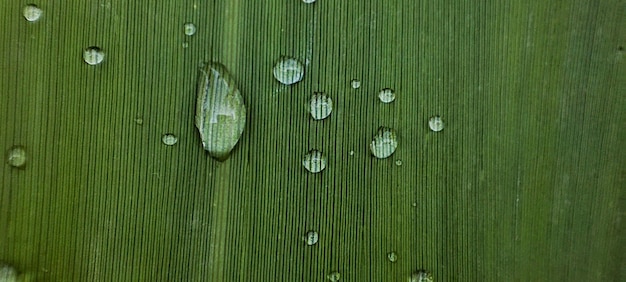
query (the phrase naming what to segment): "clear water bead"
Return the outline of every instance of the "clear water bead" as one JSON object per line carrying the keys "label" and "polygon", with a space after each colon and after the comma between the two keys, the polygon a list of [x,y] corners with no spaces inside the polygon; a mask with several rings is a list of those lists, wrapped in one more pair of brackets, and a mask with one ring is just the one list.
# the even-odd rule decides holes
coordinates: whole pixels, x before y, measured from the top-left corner
{"label": "clear water bead", "polygon": [[381,90],[380,91],[378,95],[378,96],[381,102],[386,103],[390,103],[394,101],[395,99],[395,93],[392,89],[388,88],[386,88]]}
{"label": "clear water bead", "polygon": [[326,156],[321,152],[317,150],[313,149],[315,150],[310,150],[304,157],[302,161],[303,166],[309,171],[312,173],[316,173],[320,172],[326,168],[327,162]]}
{"label": "clear water bead", "polygon": [[192,23],[185,23],[183,27],[185,35],[190,36],[194,35],[196,32],[196,26]]}
{"label": "clear water bead", "polygon": [[370,148],[373,155],[377,158],[383,159],[388,157],[392,155],[395,151],[397,149],[398,143],[397,137],[394,130],[390,128],[386,127],[380,127],[377,133],[370,144]]}
{"label": "clear water bead", "polygon": [[289,57],[281,57],[274,67],[273,70],[273,74],[276,79],[283,84],[288,85],[294,84],[302,80],[304,73],[304,67],[301,62],[293,58]]}
{"label": "clear water bead", "polygon": [[26,20],[30,22],[34,22],[38,20],[39,20],[43,13],[42,9],[33,4],[28,4],[30,5],[26,5],[23,9],[23,15]]}
{"label": "clear water bead", "polygon": [[351,86],[353,89],[357,89],[360,88],[361,84],[361,82],[357,79],[353,79],[351,82]]}
{"label": "clear water bead", "polygon": [[444,123],[440,116],[434,116],[429,119],[429,127],[432,131],[437,132],[438,132],[444,129]]}
{"label": "clear water bead", "polygon": [[0,281],[5,282],[13,282],[22,281],[21,277],[19,277],[18,272],[15,268],[1,261],[0,262]]}
{"label": "clear water bead", "polygon": [[432,274],[427,271],[422,269],[423,270],[419,270],[412,273],[409,280],[411,282],[433,282],[434,280]]}
{"label": "clear water bead", "polygon": [[307,233],[304,239],[307,245],[310,246],[311,246],[317,243],[319,239],[319,236],[317,232],[312,230],[308,232]]}
{"label": "clear water bead", "polygon": [[317,0],[301,0],[305,3],[310,4],[315,2]]}
{"label": "clear water bead", "polygon": [[331,98],[324,94],[320,93],[312,96],[310,100],[310,106],[309,110],[312,116],[316,120],[321,120],[327,118],[331,114],[333,107],[333,103]]}
{"label": "clear water bead", "polygon": [[336,282],[340,280],[341,276],[339,272],[335,271],[330,273],[325,277],[332,282]]}
{"label": "clear water bead", "polygon": [[13,146],[7,153],[7,163],[12,166],[17,168],[21,168],[22,167],[26,164],[27,158],[26,152],[24,148],[21,146]]}
{"label": "clear water bead", "polygon": [[166,145],[171,146],[175,145],[178,141],[178,138],[173,134],[164,134],[162,137],[162,142]]}
{"label": "clear water bead", "polygon": [[393,263],[394,261],[395,263],[398,259],[398,257],[396,253],[392,251],[393,252],[389,252],[387,255],[388,260]]}
{"label": "clear water bead", "polygon": [[104,59],[104,53],[99,47],[95,46],[91,46],[91,47],[86,48],[83,53],[83,58],[86,63],[90,65],[97,65],[101,63]]}

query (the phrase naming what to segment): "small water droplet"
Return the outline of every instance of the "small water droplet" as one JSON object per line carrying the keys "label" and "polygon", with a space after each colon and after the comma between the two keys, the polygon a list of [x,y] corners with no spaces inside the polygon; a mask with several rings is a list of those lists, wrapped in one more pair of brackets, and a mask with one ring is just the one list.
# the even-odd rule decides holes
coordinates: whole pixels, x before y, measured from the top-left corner
{"label": "small water droplet", "polygon": [[371,153],[377,158],[383,159],[388,157],[392,155],[395,151],[398,145],[397,137],[394,130],[390,128],[384,127],[380,127],[377,133],[374,137],[370,145]]}
{"label": "small water droplet", "polygon": [[185,35],[190,36],[194,35],[196,32],[196,26],[192,23],[185,23],[183,27]]}
{"label": "small water droplet", "polygon": [[275,65],[273,69],[273,74],[276,79],[283,84],[288,85],[294,84],[302,80],[304,73],[304,67],[301,62],[293,58],[289,57],[281,57]]}
{"label": "small water droplet", "polygon": [[429,119],[429,126],[432,131],[437,132],[438,132],[444,129],[444,123],[440,116],[434,116]]}
{"label": "small water droplet", "polygon": [[320,172],[326,168],[327,162],[326,156],[321,152],[317,150],[313,149],[308,152],[304,157],[302,161],[303,166],[309,171],[313,173],[317,173]]}
{"label": "small water droplet", "polygon": [[350,152],[349,150],[349,155],[352,156],[356,153],[352,150]]}
{"label": "small water droplet", "polygon": [[360,88],[361,84],[360,80],[356,79],[353,79],[351,82],[351,86],[353,89],[357,89]]}
{"label": "small water droplet", "polygon": [[101,63],[104,59],[105,54],[104,53],[99,47],[95,46],[91,46],[91,47],[86,48],[83,53],[83,58],[86,63],[90,65],[97,65]]}
{"label": "small water droplet", "polygon": [[412,273],[410,277],[410,282],[432,282],[434,281],[432,276],[428,271],[421,269],[423,270],[419,270]]}
{"label": "small water droplet", "polygon": [[417,202],[413,202],[411,205],[414,207],[417,207]]}
{"label": "small water droplet", "polygon": [[187,42],[183,42],[182,44],[182,48],[188,48],[189,47],[189,43]]}
{"label": "small water droplet", "polygon": [[403,164],[402,160],[398,159],[395,161],[395,163],[397,166],[401,166]]}
{"label": "small water droplet", "polygon": [[398,257],[396,253],[392,251],[393,252],[389,252],[387,255],[388,260],[393,263],[397,261],[398,259]]}
{"label": "small water droplet", "polygon": [[13,267],[4,262],[0,261],[0,281],[22,281],[22,279],[17,279],[23,277],[18,277],[18,271]]}
{"label": "small water droplet", "polygon": [[27,4],[23,9],[23,15],[26,20],[30,22],[34,22],[39,20],[43,13],[42,9],[41,9],[37,6],[33,4]]}
{"label": "small water droplet", "polygon": [[308,4],[313,3],[317,0],[302,0],[303,2]]}
{"label": "small water droplet", "polygon": [[7,153],[7,160],[8,164],[14,167],[19,168],[23,167],[26,164],[27,158],[26,152],[23,146],[12,146]]}
{"label": "small water droplet", "polygon": [[169,134],[164,134],[162,137],[162,142],[166,145],[171,146],[175,145],[178,141],[178,138],[173,134],[171,134],[167,133]]}
{"label": "small water droplet", "polygon": [[312,230],[310,231],[308,231],[304,239],[305,239],[306,244],[309,246],[311,246],[317,243],[319,238],[319,236],[317,232]]}
{"label": "small water droplet", "polygon": [[395,99],[395,93],[392,89],[388,88],[387,88],[380,90],[380,91],[378,96],[381,102],[386,103],[390,103],[394,101]]}
{"label": "small water droplet", "polygon": [[336,271],[330,273],[325,277],[329,280],[333,282],[339,281],[341,277],[340,273]]}
{"label": "small water droplet", "polygon": [[143,125],[143,118],[139,117],[136,117],[134,120],[137,125]]}
{"label": "small water droplet", "polygon": [[310,102],[310,108],[309,110],[312,116],[316,120],[320,120],[324,119],[330,115],[332,111],[333,107],[333,103],[331,98],[324,94],[320,93],[319,94],[315,94],[311,97]]}

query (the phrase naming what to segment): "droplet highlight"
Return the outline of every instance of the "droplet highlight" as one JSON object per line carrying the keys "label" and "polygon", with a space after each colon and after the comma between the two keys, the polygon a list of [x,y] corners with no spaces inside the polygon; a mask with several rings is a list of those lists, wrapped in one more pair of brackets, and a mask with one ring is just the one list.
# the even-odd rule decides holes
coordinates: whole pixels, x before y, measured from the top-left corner
{"label": "droplet highlight", "polygon": [[327,164],[327,159],[325,155],[321,152],[317,150],[313,149],[306,153],[302,161],[303,166],[310,172],[313,173],[318,173],[324,170]]}
{"label": "droplet highlight", "polygon": [[432,131],[437,132],[442,131],[444,128],[444,123],[440,116],[434,116],[429,119],[429,127]]}
{"label": "droplet highlight", "polygon": [[395,93],[392,89],[388,88],[385,88],[385,89],[380,90],[378,96],[381,102],[386,103],[390,103],[394,101],[395,99]]}
{"label": "droplet highlight", "polygon": [[304,75],[304,67],[301,62],[293,58],[289,57],[281,57],[275,65],[273,69],[273,74],[276,79],[281,83],[287,85],[291,85],[301,81]]}
{"label": "droplet highlight", "polygon": [[310,102],[310,106],[309,110],[312,117],[316,120],[321,120],[327,118],[331,114],[333,107],[333,103],[332,99],[325,94],[319,93],[320,94],[315,94],[311,97]]}
{"label": "droplet highlight", "polygon": [[185,23],[183,27],[184,33],[185,35],[190,36],[194,35],[196,32],[196,28],[195,24],[191,23]]}
{"label": "droplet highlight", "polygon": [[370,144],[370,148],[372,153],[376,158],[383,159],[388,157],[392,155],[395,151],[397,149],[398,143],[397,137],[395,132],[393,129],[386,127],[380,127],[376,135],[375,134],[372,141]]}
{"label": "droplet highlight", "polygon": [[225,160],[238,142],[242,134],[245,127],[246,117],[246,108],[242,97],[234,79],[223,64],[215,62],[205,64],[199,71],[197,95],[196,116],[195,124],[199,131],[203,147],[214,158],[218,160]]}
{"label": "droplet highlight", "polygon": [[166,145],[171,146],[175,145],[178,141],[178,137],[173,134],[164,134],[162,137],[162,142]]}
{"label": "droplet highlight", "polygon": [[356,79],[353,79],[351,82],[351,86],[353,89],[357,89],[360,88],[361,84],[360,80]]}
{"label": "droplet highlight", "polygon": [[310,246],[314,245],[318,242],[319,238],[319,236],[317,232],[312,230],[310,231],[308,231],[304,239],[307,245]]}
{"label": "droplet highlight", "polygon": [[327,280],[328,280],[332,282],[336,282],[340,280],[341,276],[339,272],[335,271],[330,273],[326,276]]}
{"label": "droplet highlight", "polygon": [[101,63],[104,59],[105,54],[104,53],[99,47],[95,46],[91,46],[91,47],[86,48],[83,53],[83,58],[86,63],[90,65],[97,65]]}
{"label": "droplet highlight", "polygon": [[433,282],[434,280],[432,274],[426,270],[421,269],[412,273],[409,280],[411,282]]}
{"label": "droplet highlight", "polygon": [[27,161],[27,157],[26,150],[21,146],[15,146],[11,148],[10,148],[7,153],[7,163],[11,166],[16,168],[20,168],[24,167]]}
{"label": "droplet highlight", "polygon": [[397,261],[398,260],[398,256],[395,252],[391,251],[393,252],[389,252],[387,255],[388,260],[393,263]]}
{"label": "droplet highlight", "polygon": [[316,0],[301,0],[305,3],[310,4],[316,2]]}
{"label": "droplet highlight", "polygon": [[26,20],[30,22],[34,22],[38,21],[41,17],[44,11],[37,6],[33,4],[27,4],[23,9],[23,15]]}

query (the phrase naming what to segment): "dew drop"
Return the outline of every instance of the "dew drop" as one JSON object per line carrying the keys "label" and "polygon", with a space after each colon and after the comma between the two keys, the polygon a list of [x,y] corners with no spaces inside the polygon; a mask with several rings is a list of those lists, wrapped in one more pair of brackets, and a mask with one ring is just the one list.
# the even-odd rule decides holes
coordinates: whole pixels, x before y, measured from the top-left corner
{"label": "dew drop", "polygon": [[194,35],[196,32],[196,26],[192,23],[185,23],[183,27],[185,35],[190,36]]}
{"label": "dew drop", "polygon": [[325,155],[321,152],[317,150],[313,149],[308,152],[304,157],[302,161],[303,166],[309,171],[312,173],[316,173],[320,172],[325,169],[325,168],[327,164],[327,159]]}
{"label": "dew drop", "polygon": [[387,255],[388,260],[393,263],[397,261],[398,259],[398,257],[396,253],[392,251],[393,252],[389,252]]}
{"label": "dew drop", "polygon": [[379,127],[377,134],[373,138],[373,140],[370,145],[371,152],[376,158],[383,159],[388,157],[392,155],[395,151],[398,145],[397,137],[394,130],[390,128],[384,127]]}
{"label": "dew drop", "polygon": [[97,65],[101,63],[104,59],[104,53],[99,47],[95,46],[91,46],[91,47],[86,48],[83,53],[83,58],[86,63],[90,65]]}
{"label": "dew drop", "polygon": [[395,99],[395,93],[392,89],[388,88],[387,88],[380,90],[380,91],[378,96],[381,102],[386,103],[390,103],[394,101]]}
{"label": "dew drop", "polygon": [[401,166],[403,164],[402,160],[398,159],[395,161],[395,163],[397,166]]}
{"label": "dew drop", "polygon": [[353,79],[351,82],[351,86],[353,89],[357,89],[360,88],[361,84],[360,80],[356,79]]}
{"label": "dew drop", "polygon": [[183,42],[182,44],[182,48],[188,48],[189,47],[189,43],[187,42]]}
{"label": "dew drop", "polygon": [[329,280],[333,282],[339,281],[341,277],[340,273],[336,271],[330,273],[325,277]]}
{"label": "dew drop", "polygon": [[432,131],[437,132],[438,132],[444,129],[444,123],[440,116],[434,116],[429,119],[429,126]]}
{"label": "dew drop", "polygon": [[310,102],[310,106],[309,110],[312,116],[316,120],[321,120],[327,118],[331,114],[333,107],[333,103],[331,98],[324,94],[320,93],[319,94],[315,94],[311,97]]}
{"label": "dew drop", "polygon": [[27,4],[23,9],[23,15],[26,20],[30,22],[34,22],[39,20],[43,13],[42,9],[33,4]]}
{"label": "dew drop", "polygon": [[352,156],[356,153],[352,150],[350,152],[349,150],[349,155]]}
{"label": "dew drop", "polygon": [[171,146],[175,145],[178,141],[178,138],[173,134],[171,134],[167,133],[169,134],[164,134],[162,137],[162,142],[166,145]]}
{"label": "dew drop", "polygon": [[305,3],[310,4],[316,2],[316,0],[301,0]]}
{"label": "dew drop", "polygon": [[309,246],[311,246],[317,243],[319,238],[319,236],[317,232],[312,230],[310,231],[308,231],[304,239],[305,239],[306,244]]}
{"label": "dew drop", "polygon": [[143,118],[139,117],[136,117],[134,120],[137,125],[143,125]]}
{"label": "dew drop", "polygon": [[8,164],[14,167],[19,168],[23,167],[26,164],[27,158],[26,152],[23,146],[13,146],[7,153],[7,160]]}
{"label": "dew drop", "polygon": [[17,270],[13,267],[1,261],[0,262],[0,281],[21,281],[21,279],[19,279]]}
{"label": "dew drop", "polygon": [[412,273],[409,280],[411,282],[432,282],[434,281],[432,276],[428,271],[421,269],[423,270],[419,270]]}
{"label": "dew drop", "polygon": [[294,84],[302,80],[304,73],[304,67],[301,62],[293,58],[289,57],[281,57],[274,67],[273,70],[273,74],[276,79],[283,84],[288,85]]}

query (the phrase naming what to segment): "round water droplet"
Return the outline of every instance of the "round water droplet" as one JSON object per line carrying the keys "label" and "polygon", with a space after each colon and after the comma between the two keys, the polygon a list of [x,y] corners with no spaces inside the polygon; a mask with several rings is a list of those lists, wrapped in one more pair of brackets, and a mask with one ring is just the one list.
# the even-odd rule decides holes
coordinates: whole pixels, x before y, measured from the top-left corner
{"label": "round water droplet", "polygon": [[43,13],[43,12],[40,8],[33,4],[28,4],[30,5],[26,5],[23,9],[23,15],[26,20],[30,22],[34,22],[40,19],[40,18]]}
{"label": "round water droplet", "polygon": [[294,84],[302,80],[304,73],[304,66],[297,60],[293,58],[287,57],[281,57],[274,67],[273,70],[273,74],[276,79],[283,84],[288,85]]}
{"label": "round water droplet", "polygon": [[360,80],[356,79],[353,79],[351,82],[351,86],[353,89],[357,89],[360,88],[361,84]]}
{"label": "round water droplet", "polygon": [[194,35],[196,32],[196,26],[192,23],[185,23],[183,27],[185,35],[190,36]]}
{"label": "round water droplet", "polygon": [[381,102],[386,103],[390,103],[394,101],[395,99],[395,93],[392,89],[388,88],[387,88],[380,90],[380,91],[378,96]]}
{"label": "round water droplet", "polygon": [[189,46],[188,42],[183,42],[182,44],[182,48],[188,48]]}
{"label": "round water droplet", "polygon": [[196,114],[195,124],[199,131],[204,149],[214,158],[221,161],[225,160],[238,142],[242,134],[245,127],[246,117],[246,108],[242,96],[234,79],[227,70],[225,66],[216,62],[211,62],[201,68],[198,80]]}
{"label": "round water droplet", "polygon": [[392,251],[393,252],[389,252],[387,255],[388,260],[393,263],[397,261],[398,259],[398,257],[396,253]]}
{"label": "round water droplet", "polygon": [[410,277],[410,282],[434,282],[433,277],[428,271],[421,269],[423,270],[419,270],[412,273]]}
{"label": "round water droplet", "polygon": [[317,0],[302,0],[303,2],[308,4],[313,3]]}
{"label": "round water droplet", "polygon": [[438,132],[444,129],[444,123],[440,116],[434,116],[429,119],[429,126],[432,131],[437,132]]}
{"label": "round water droplet", "polygon": [[90,65],[96,65],[101,63],[104,59],[104,53],[99,47],[95,46],[91,46],[91,47],[86,48],[83,53],[83,58],[86,63]]}
{"label": "round water droplet", "polygon": [[166,145],[171,146],[175,145],[178,141],[178,138],[173,134],[164,134],[162,137],[162,142]]}
{"label": "round water droplet", "polygon": [[26,152],[23,146],[13,146],[7,153],[7,160],[8,164],[14,167],[19,168],[23,167],[26,164],[27,158]]}
{"label": "round water droplet", "polygon": [[139,117],[136,117],[134,120],[137,125],[143,125],[143,118]]}
{"label": "round water droplet", "polygon": [[340,273],[336,271],[330,273],[325,277],[329,280],[333,282],[339,281],[341,277]]}
{"label": "round water droplet", "polygon": [[370,145],[371,153],[377,158],[383,159],[388,157],[392,155],[395,151],[398,145],[397,137],[394,130],[390,128],[384,127],[380,127],[377,133],[374,137]]}
{"label": "round water droplet", "polygon": [[305,241],[307,245],[311,246],[317,243],[319,238],[318,233],[315,231],[312,230],[308,232],[307,233],[305,237]]}
{"label": "round water droplet", "polygon": [[321,152],[317,150],[313,149],[315,150],[310,150],[304,157],[302,161],[303,166],[309,171],[313,173],[317,173],[320,172],[326,168],[327,162],[326,156]]}
{"label": "round water droplet", "polygon": [[395,163],[397,166],[401,166],[403,164],[402,160],[399,159],[395,161]]}
{"label": "round water droplet", "polygon": [[0,262],[0,281],[7,282],[13,282],[22,281],[22,279],[17,279],[23,277],[18,277],[18,271],[13,267],[1,261]]}
{"label": "round water droplet", "polygon": [[332,111],[333,107],[333,103],[331,98],[324,94],[320,93],[312,96],[310,100],[310,106],[309,110],[312,116],[316,120],[320,120],[324,119],[330,115]]}

